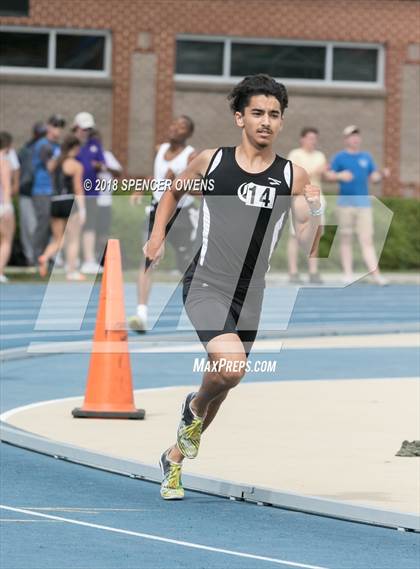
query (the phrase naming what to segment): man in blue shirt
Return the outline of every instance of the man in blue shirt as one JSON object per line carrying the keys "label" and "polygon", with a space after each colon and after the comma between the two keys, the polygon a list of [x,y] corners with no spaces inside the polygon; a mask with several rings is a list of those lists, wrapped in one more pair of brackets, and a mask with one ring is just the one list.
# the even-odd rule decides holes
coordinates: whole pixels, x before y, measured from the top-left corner
{"label": "man in blue shirt", "polygon": [[106,170],[103,149],[100,141],[91,134],[95,126],[95,121],[93,115],[87,112],[80,112],[75,116],[73,132],[79,139],[82,145],[77,158],[83,165],[83,183],[86,199],[86,221],[84,226],[82,243],[83,247],[84,262],[80,271],[86,274],[96,274],[101,269],[95,257],[95,247],[97,227],[97,217],[99,213],[97,207],[97,201],[98,193],[96,189],[97,174],[101,171]]}
{"label": "man in blue shirt", "polygon": [[390,174],[388,169],[379,172],[370,154],[361,150],[361,142],[360,129],[353,124],[344,128],[344,150],[335,155],[331,161],[330,168],[326,175],[329,180],[339,182],[338,212],[339,222],[341,259],[344,273],[344,280],[347,284],[354,282],[353,271],[352,238],[354,230],[357,233],[364,261],[375,282],[380,285],[388,284],[378,269],[378,261],[373,242],[373,224],[372,211],[369,193],[369,182],[377,183]]}
{"label": "man in blue shirt", "polygon": [[51,174],[54,170],[56,166],[56,160],[60,152],[60,147],[59,143],[66,122],[62,116],[55,114],[49,118],[47,125],[47,133],[34,144],[32,157],[33,173],[32,198],[36,219],[36,227],[33,238],[33,242],[35,261],[42,254],[48,242],[50,233],[50,220],[51,198],[53,191],[53,187]]}

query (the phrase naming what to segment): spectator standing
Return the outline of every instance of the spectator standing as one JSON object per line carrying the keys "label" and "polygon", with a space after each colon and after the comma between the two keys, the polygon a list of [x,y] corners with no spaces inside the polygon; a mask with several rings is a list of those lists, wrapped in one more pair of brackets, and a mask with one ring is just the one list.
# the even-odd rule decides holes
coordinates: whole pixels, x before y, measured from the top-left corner
{"label": "spectator standing", "polygon": [[356,232],[360,245],[364,261],[375,282],[380,285],[386,285],[388,281],[381,275],[378,265],[378,261],[373,242],[373,218],[368,186],[370,182],[376,183],[389,176],[389,169],[385,168],[380,172],[377,168],[372,156],[367,152],[361,150],[362,140],[359,128],[355,125],[349,125],[343,130],[344,142],[344,149],[333,157],[326,177],[331,181],[339,181],[338,215],[340,238],[340,251],[345,283],[350,283],[354,281],[353,270],[353,258],[352,247],[353,233]]}
{"label": "spectator standing", "polygon": [[12,196],[17,195],[19,191],[20,177],[20,165],[18,156],[15,149],[12,147],[13,142],[13,137],[8,133],[10,137],[10,144],[9,149],[7,153],[7,158],[9,162],[11,169],[11,182]]}
{"label": "spectator standing", "polygon": [[76,158],[80,150],[80,141],[75,135],[67,135],[61,147],[61,152],[53,176],[54,193],[51,199],[51,220],[52,238],[42,255],[38,259],[40,276],[44,278],[47,274],[49,261],[53,258],[62,247],[64,237],[66,244],[66,274],[67,280],[78,281],[86,279],[76,269],[80,243],[81,226],[84,222],[86,214],[85,205],[85,198],[82,184],[83,172],[83,167]]}
{"label": "spectator standing", "polygon": [[[120,176],[123,170],[122,166],[114,155],[110,150],[104,150],[105,168],[98,173],[98,178],[104,181],[97,198],[98,216],[96,227],[96,253],[99,258],[103,258],[103,256],[109,235],[111,226],[112,208],[112,196],[113,190],[112,181]],[[102,137],[98,130],[92,134],[102,145]]]}
{"label": "spectator standing", "polygon": [[93,115],[87,112],[80,112],[74,117],[73,131],[81,143],[81,147],[77,158],[83,166],[83,185],[86,198],[86,221],[83,234],[82,243],[84,261],[80,270],[86,274],[95,274],[100,270],[100,266],[97,261],[95,252],[96,228],[98,210],[96,184],[98,173],[105,170],[105,159],[102,146],[100,142],[94,135],[95,121]]}
{"label": "spectator standing", "polygon": [[32,161],[34,172],[34,178],[32,192],[33,204],[37,222],[34,237],[34,254],[36,259],[42,254],[48,242],[50,234],[50,221],[51,199],[53,191],[51,174],[55,168],[60,150],[59,142],[62,135],[63,129],[66,123],[62,116],[55,114],[50,117],[47,123],[47,131],[46,136],[41,138],[34,144]]}
{"label": "spectator standing", "polygon": [[8,153],[11,146],[12,138],[10,134],[6,132],[0,132],[0,284],[8,283],[8,279],[4,274],[4,269],[10,257],[15,227],[15,219],[12,201],[12,170]]}
{"label": "spectator standing", "polygon": [[[312,184],[321,188],[321,181],[322,175],[327,171],[327,160],[324,154],[317,149],[319,134],[318,128],[310,127],[306,127],[302,129],[300,139],[300,147],[291,151],[288,156],[289,160],[306,170]],[[290,232],[288,244],[288,252],[289,278],[291,283],[299,284],[302,283],[298,270],[298,259],[299,247],[292,221],[290,219]],[[309,279],[310,283],[317,284],[321,284],[322,280],[318,272],[318,260],[316,251],[314,256],[308,258]],[[324,216],[321,217],[321,226],[325,225]],[[321,200],[324,206],[325,202],[321,194]]]}
{"label": "spectator standing", "polygon": [[32,138],[19,150],[18,155],[20,166],[19,195],[19,221],[20,239],[27,266],[34,266],[36,259],[34,254],[33,239],[36,227],[36,217],[32,199],[32,191],[34,180],[34,173],[32,160],[35,143],[47,133],[47,127],[43,122],[38,122],[33,125],[32,132]]}

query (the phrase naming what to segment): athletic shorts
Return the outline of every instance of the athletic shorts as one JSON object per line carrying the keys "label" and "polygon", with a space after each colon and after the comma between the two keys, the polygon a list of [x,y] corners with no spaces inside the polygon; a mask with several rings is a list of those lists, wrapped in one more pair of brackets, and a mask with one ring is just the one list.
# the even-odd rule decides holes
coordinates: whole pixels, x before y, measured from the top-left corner
{"label": "athletic shorts", "polygon": [[62,219],[66,219],[70,217],[71,214],[77,211],[77,204],[73,210],[74,200],[74,196],[70,196],[65,199],[57,199],[51,198],[51,217]]}
{"label": "athletic shorts", "polygon": [[373,224],[372,211],[371,207],[337,206],[338,215],[339,231],[342,235],[351,235],[355,232],[360,236],[373,236]]}
{"label": "athletic shorts", "polygon": [[[196,236],[198,217],[198,209],[193,205],[183,208],[178,208],[166,228],[167,239],[175,251],[177,268],[183,275],[191,262],[194,255],[194,247]],[[150,210],[148,220],[146,220],[147,226],[147,230],[146,241],[150,238],[154,225],[157,207],[157,204],[153,204]]]}
{"label": "athletic shorts", "polygon": [[197,333],[198,337],[205,347],[214,338],[223,334],[232,333],[236,334],[241,341],[248,357],[257,334],[261,313],[264,291],[263,287],[237,287],[233,294],[224,290],[219,286],[193,279],[190,274],[184,279],[183,288],[183,299],[186,312]]}

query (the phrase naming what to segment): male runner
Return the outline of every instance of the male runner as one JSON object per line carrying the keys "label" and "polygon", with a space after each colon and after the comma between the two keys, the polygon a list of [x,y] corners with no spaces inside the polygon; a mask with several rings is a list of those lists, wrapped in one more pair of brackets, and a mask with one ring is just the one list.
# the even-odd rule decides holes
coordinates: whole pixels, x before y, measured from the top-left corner
{"label": "male runner", "polygon": [[[160,181],[169,179],[174,180],[176,176],[185,170],[188,164],[197,154],[191,145],[187,145],[187,141],[192,135],[194,131],[194,123],[190,117],[183,115],[174,120],[170,126],[168,136],[169,141],[157,146],[154,164],[154,179]],[[178,270],[183,274],[191,260],[192,254],[192,248],[196,235],[198,215],[198,211],[195,206],[193,197],[184,195],[184,199],[178,202],[175,217],[169,221],[166,231],[169,240],[175,251]],[[144,264],[139,270],[137,287],[138,303],[136,314],[129,319],[129,327],[140,334],[147,331],[148,302],[152,281],[151,271]],[[154,191],[147,222],[147,239],[149,238],[153,229],[157,207],[164,193],[163,189]],[[141,197],[139,194],[134,194],[134,202],[138,203]]]}
{"label": "male runner", "polygon": [[[237,147],[205,150],[191,162],[179,179],[200,178],[204,183],[213,180],[213,185],[203,188],[203,199],[200,221],[202,244],[184,278],[184,301],[187,313],[207,351],[213,370],[205,373],[199,391],[188,395],[183,405],[176,443],[162,454],[160,461],[163,477],[161,496],[165,499],[182,499],[184,494],[181,481],[181,467],[184,458],[196,458],[199,448],[201,434],[211,423],[228,392],[239,383],[245,372],[246,361],[257,332],[263,296],[265,274],[269,268],[269,260],[291,208],[297,237],[309,255],[316,248],[319,237],[319,220],[322,213],[319,188],[310,185],[309,177],[302,168],[275,154],[273,144],[282,127],[284,112],[288,103],[287,89],[267,75],[257,75],[244,78],[230,93],[229,98],[236,124],[242,131],[241,143]],[[183,195],[172,186],[160,201],[152,234],[144,249],[146,257],[155,262],[162,256],[166,225]]]}

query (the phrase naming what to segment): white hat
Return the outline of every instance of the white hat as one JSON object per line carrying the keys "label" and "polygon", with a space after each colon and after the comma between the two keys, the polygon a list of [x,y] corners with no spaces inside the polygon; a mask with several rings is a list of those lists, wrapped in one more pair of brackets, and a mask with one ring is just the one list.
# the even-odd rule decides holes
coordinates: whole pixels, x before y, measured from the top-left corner
{"label": "white hat", "polygon": [[360,131],[360,129],[355,125],[350,125],[346,127],[345,127],[343,131],[343,135],[346,137],[351,135],[352,134],[361,132]]}
{"label": "white hat", "polygon": [[87,129],[96,127],[95,126],[95,122],[94,118],[92,114],[88,112],[79,112],[75,117],[73,122],[74,126],[76,126],[82,129]]}

